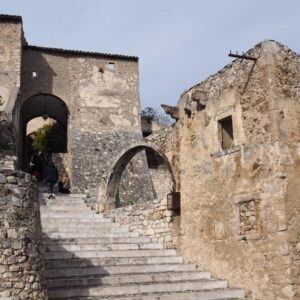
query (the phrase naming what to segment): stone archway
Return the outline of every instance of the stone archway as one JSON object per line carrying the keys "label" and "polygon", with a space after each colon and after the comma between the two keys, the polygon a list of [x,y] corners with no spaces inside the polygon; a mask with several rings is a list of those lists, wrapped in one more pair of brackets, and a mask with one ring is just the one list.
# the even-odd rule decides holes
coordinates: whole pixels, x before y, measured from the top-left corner
{"label": "stone archway", "polygon": [[174,176],[171,165],[168,160],[168,159],[164,153],[154,145],[147,143],[142,142],[142,143],[135,144],[122,151],[121,153],[112,165],[111,169],[104,175],[100,184],[99,193],[99,198],[100,203],[99,210],[102,211],[111,209],[116,208],[116,197],[118,186],[121,180],[123,172],[130,161],[136,154],[144,150],[149,150],[156,153],[163,161],[166,166],[172,182],[171,187],[169,192],[176,190],[176,184]]}
{"label": "stone archway", "polygon": [[21,135],[21,139],[17,142],[20,144],[18,148],[20,150],[18,154],[22,169],[25,170],[27,169],[28,160],[27,149],[27,139],[26,132],[27,124],[32,120],[39,117],[46,119],[50,118],[55,120],[60,126],[65,136],[65,143],[64,148],[62,152],[67,152],[68,144],[67,140],[68,138],[68,130],[69,110],[65,102],[57,96],[50,94],[40,93],[42,94],[37,94],[30,97],[24,101],[20,110],[19,131]]}

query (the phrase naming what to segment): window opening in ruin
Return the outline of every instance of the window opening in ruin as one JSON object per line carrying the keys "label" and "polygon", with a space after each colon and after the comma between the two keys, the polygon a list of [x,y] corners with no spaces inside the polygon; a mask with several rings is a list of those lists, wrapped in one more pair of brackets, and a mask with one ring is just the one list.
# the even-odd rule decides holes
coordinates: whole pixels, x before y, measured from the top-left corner
{"label": "window opening in ruin", "polygon": [[218,121],[219,133],[219,139],[221,143],[222,149],[225,150],[232,148],[234,144],[233,133],[233,129],[232,116],[228,116],[228,117],[222,119]]}
{"label": "window opening in ruin", "polygon": [[184,108],[184,111],[188,118],[191,118],[192,112],[189,108]]}
{"label": "window opening in ruin", "polygon": [[115,69],[115,63],[111,62],[107,63],[106,67],[107,65],[107,69],[114,71]]}
{"label": "window opening in ruin", "polygon": [[252,199],[250,200],[239,203],[239,208],[240,234],[243,235],[254,233],[260,233],[262,229],[262,223],[260,215],[260,209],[259,200],[257,199]]}
{"label": "window opening in ruin", "polygon": [[33,71],[35,72],[32,72],[32,77],[35,78],[37,77],[37,72]]}

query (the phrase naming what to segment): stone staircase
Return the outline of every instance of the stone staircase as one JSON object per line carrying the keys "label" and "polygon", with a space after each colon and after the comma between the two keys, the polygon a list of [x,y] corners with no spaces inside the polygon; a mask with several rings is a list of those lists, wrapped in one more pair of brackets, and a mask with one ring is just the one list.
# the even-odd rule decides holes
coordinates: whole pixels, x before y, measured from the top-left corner
{"label": "stone staircase", "polygon": [[213,280],[210,273],[198,270],[195,265],[184,263],[182,257],[177,255],[175,250],[163,249],[163,245],[156,243],[151,243],[148,237],[139,236],[133,232],[129,232],[128,227],[115,223],[110,219],[94,212],[85,204],[82,195],[76,195],[58,196],[54,199],[48,200],[45,194],[40,193],[40,208],[44,242],[45,246],[46,274],[49,299],[104,299],[132,300],[215,299],[244,299],[244,291],[240,290],[227,288],[227,282],[223,280]]}

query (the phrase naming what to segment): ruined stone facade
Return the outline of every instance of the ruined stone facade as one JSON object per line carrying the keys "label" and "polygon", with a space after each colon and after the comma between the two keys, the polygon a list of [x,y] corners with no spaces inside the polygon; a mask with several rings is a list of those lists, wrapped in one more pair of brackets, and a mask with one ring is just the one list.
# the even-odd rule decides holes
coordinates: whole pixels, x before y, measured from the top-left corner
{"label": "ruined stone facade", "polygon": [[299,162],[300,56],[281,44],[271,41],[264,41],[247,52],[248,56],[255,57],[257,61],[237,59],[216,74],[186,91],[181,96],[176,109],[179,117],[177,122],[169,134],[159,142],[167,147],[166,153],[172,163],[181,196],[180,239],[179,248],[186,260],[199,263],[203,269],[212,271],[215,276],[229,280],[229,285],[246,288],[249,299],[300,299],[300,267],[299,188]]}

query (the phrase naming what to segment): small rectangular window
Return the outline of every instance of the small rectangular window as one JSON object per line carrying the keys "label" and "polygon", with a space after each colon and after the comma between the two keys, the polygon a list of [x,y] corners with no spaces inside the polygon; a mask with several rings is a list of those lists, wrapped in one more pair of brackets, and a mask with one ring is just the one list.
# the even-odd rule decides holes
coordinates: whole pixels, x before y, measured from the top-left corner
{"label": "small rectangular window", "polygon": [[229,116],[225,118],[218,121],[219,133],[219,137],[221,144],[223,150],[226,150],[232,148],[234,145],[233,133],[233,129],[232,116]]}
{"label": "small rectangular window", "polygon": [[114,71],[115,69],[115,63],[113,62],[108,62],[106,66],[107,68],[108,69]]}
{"label": "small rectangular window", "polygon": [[37,72],[33,71],[32,73],[32,77],[35,78],[37,77]]}

